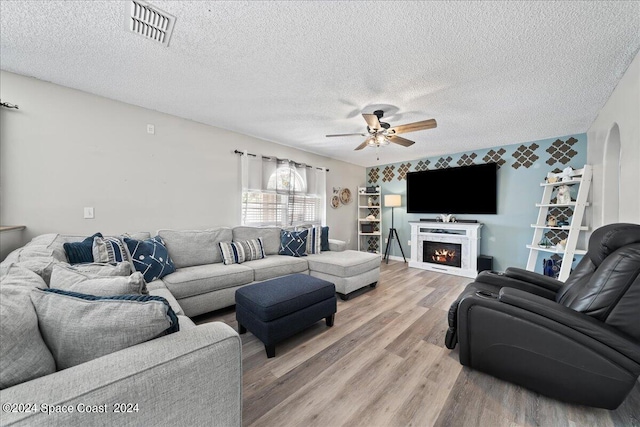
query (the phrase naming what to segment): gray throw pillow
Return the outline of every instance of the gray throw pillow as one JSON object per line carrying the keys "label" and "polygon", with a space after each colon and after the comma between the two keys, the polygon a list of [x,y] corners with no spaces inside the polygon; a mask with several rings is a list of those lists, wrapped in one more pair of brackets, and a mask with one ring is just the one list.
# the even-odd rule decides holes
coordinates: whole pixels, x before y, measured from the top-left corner
{"label": "gray throw pillow", "polygon": [[139,295],[144,294],[148,294],[145,281],[141,273],[137,272],[127,276],[100,276],[76,271],[55,265],[51,276],[50,287],[53,288],[93,295],[105,296],[135,294]]}
{"label": "gray throw pillow", "polygon": [[47,286],[42,277],[29,269],[14,263],[8,264],[3,263],[0,267],[0,287],[11,285],[21,286],[31,288],[41,288]]}
{"label": "gray throw pillow", "polygon": [[53,356],[58,370],[62,370],[179,330],[178,319],[168,302],[163,298],[156,296],[145,296],[127,295],[107,297],[100,297],[53,289],[34,289],[30,295],[38,317],[38,322],[43,339]]}
{"label": "gray throw pillow", "polygon": [[21,261],[16,264],[23,267],[39,275],[45,282],[48,286],[54,265],[61,263],[53,257],[49,257],[47,258],[34,258]]}
{"label": "gray throw pillow", "polygon": [[10,285],[0,286],[0,389],[2,389],[46,375],[54,373],[56,368],[54,358],[43,340],[38,327],[38,319],[29,295],[31,291],[30,287]]}
{"label": "gray throw pillow", "polygon": [[63,266],[71,270],[76,272],[98,276],[129,276],[132,272],[132,270],[130,262],[120,262],[115,264],[101,263],[91,263],[71,265],[65,263]]}

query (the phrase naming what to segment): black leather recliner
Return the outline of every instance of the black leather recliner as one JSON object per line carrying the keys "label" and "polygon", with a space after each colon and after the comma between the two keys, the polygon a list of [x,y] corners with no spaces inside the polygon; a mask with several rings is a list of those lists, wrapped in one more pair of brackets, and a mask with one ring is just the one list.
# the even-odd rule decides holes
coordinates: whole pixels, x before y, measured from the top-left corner
{"label": "black leather recliner", "polygon": [[607,409],[616,409],[633,388],[640,373],[640,224],[610,224],[595,230],[589,240],[588,251],[565,282],[518,268],[508,268],[504,273],[482,272],[462,293],[449,310],[449,326],[445,344],[452,350],[459,341],[459,357],[462,364],[560,400]]}

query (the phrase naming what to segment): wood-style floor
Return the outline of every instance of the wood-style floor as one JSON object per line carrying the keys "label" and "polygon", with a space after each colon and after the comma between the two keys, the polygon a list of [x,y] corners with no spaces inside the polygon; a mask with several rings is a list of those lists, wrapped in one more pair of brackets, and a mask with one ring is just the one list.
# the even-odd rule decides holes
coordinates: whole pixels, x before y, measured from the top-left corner
{"label": "wood-style floor", "polygon": [[[379,285],[345,301],[338,300],[338,310],[333,328],[327,327],[323,321],[276,347],[276,358],[267,359],[263,344],[250,333],[242,335],[244,380],[243,388],[243,426],[254,426],[460,426],[640,426],[640,383],[616,412],[572,405],[551,399],[460,365],[457,350],[451,351],[444,347],[447,309],[470,279],[409,268],[404,262],[390,261],[389,265],[382,264]],[[198,323],[221,320],[238,330],[233,308],[202,315],[194,319]]]}

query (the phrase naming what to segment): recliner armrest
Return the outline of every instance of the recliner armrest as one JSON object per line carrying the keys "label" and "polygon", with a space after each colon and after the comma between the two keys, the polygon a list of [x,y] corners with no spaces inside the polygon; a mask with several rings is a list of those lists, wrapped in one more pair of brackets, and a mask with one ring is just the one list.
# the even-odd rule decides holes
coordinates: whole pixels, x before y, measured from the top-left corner
{"label": "recliner armrest", "polygon": [[580,313],[544,298],[518,289],[508,288],[502,288],[497,299],[503,303],[511,305],[545,317],[577,331],[594,339],[610,347],[640,364],[640,346],[632,341],[629,337],[615,329],[587,315]]}
{"label": "recliner armrest", "polygon": [[482,271],[475,279],[476,282],[484,283],[501,288],[505,287],[519,289],[551,300],[555,300],[556,292],[530,282],[521,280],[506,276],[504,273],[500,273],[487,271]]}
{"label": "recliner armrest", "polygon": [[510,267],[505,270],[505,276],[518,280],[520,280],[534,284],[557,293],[564,283],[554,278],[519,268]]}

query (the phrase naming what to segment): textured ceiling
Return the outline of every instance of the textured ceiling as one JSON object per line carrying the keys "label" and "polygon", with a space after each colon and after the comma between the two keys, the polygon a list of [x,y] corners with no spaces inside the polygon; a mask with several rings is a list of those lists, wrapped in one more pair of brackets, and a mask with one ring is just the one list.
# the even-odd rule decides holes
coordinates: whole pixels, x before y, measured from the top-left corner
{"label": "textured ceiling", "polygon": [[[587,131],[640,47],[640,2],[434,2],[336,2],[261,2],[149,1],[177,18],[169,48],[124,30],[125,2],[0,1],[0,65],[2,69],[287,145],[365,166],[527,141]],[[353,152],[364,137],[325,138],[325,134],[358,132],[366,130],[361,114],[381,107],[387,112],[385,117],[392,126],[432,118],[438,119],[438,128],[402,135],[417,142],[410,149],[393,145],[381,148],[378,162],[373,148]]]}

